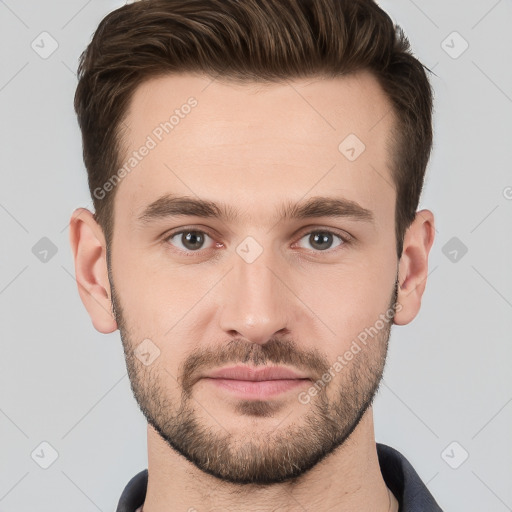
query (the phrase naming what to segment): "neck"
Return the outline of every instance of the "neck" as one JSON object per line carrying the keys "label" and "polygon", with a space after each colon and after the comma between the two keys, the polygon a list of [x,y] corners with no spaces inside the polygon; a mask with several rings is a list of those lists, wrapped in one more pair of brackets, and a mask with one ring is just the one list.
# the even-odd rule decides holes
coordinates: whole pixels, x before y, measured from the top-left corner
{"label": "neck", "polygon": [[337,512],[359,510],[371,510],[377,512],[398,512],[398,501],[387,489],[380,470],[374,435],[373,412],[371,406],[346,442],[308,472],[292,481],[266,486],[240,485],[224,482],[201,471],[166,444],[152,427],[148,425],[148,486],[143,512],[167,512],[171,504],[175,510],[222,512],[247,511],[270,511],[291,512],[309,510]]}

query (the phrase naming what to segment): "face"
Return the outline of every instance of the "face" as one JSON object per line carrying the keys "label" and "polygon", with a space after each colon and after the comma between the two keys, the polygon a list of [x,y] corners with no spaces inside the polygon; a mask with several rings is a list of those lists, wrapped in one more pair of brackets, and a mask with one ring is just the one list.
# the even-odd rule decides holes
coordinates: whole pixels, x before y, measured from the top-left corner
{"label": "face", "polygon": [[[368,73],[333,79],[306,80],[271,86],[235,85],[190,75],[168,76],[148,81],[136,91],[125,122],[124,151],[126,163],[138,150],[137,162],[117,186],[114,208],[115,227],[110,252],[109,278],[116,321],[120,330],[133,393],[150,426],[173,448],[203,471],[229,482],[271,484],[301,475],[346,441],[370,406],[382,377],[397,291],[397,262],[394,230],[395,194],[391,179],[389,137],[393,121],[389,103],[374,78]],[[258,369],[278,366],[293,370],[300,379],[280,381],[281,390],[260,384],[240,388],[225,380],[208,378],[218,369],[240,365]],[[164,124],[175,113],[172,126]]]}

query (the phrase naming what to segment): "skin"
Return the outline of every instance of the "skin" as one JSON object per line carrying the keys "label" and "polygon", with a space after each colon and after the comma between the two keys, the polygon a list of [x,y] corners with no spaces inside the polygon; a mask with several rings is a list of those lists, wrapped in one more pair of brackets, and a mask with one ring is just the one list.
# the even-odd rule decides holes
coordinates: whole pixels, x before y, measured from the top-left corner
{"label": "skin", "polygon": [[[70,233],[79,292],[95,328],[104,334],[120,329],[132,391],[148,421],[148,490],[143,512],[162,512],[167,509],[198,511],[398,510],[398,502],[389,493],[379,468],[375,441],[372,403],[384,369],[391,324],[404,325],[412,321],[419,311],[428,273],[428,255],[434,239],[434,216],[429,210],[420,210],[405,235],[403,255],[397,260],[394,221],[396,193],[392,184],[388,138],[395,121],[390,104],[374,77],[366,71],[334,79],[298,80],[277,85],[240,85],[188,74],[152,78],[137,89],[126,118],[125,155],[140,147],[155,127],[194,95],[199,104],[118,184],[114,205],[115,225],[108,270],[104,233],[89,211],[80,207],[72,215]],[[310,377],[300,387],[261,401],[239,398],[201,378],[207,371],[244,362],[250,365],[284,365]],[[231,220],[193,216],[166,217],[141,224],[137,219],[149,204],[168,192],[226,204],[240,216]],[[283,220],[277,213],[284,202],[302,202],[317,195],[352,200],[373,213],[374,223],[345,216]],[[350,348],[352,342],[396,303],[395,317],[380,330],[307,404],[298,398]],[[367,148],[355,161],[349,161],[337,148],[349,133],[355,133]],[[160,352],[148,366],[135,357],[137,347],[147,338]],[[236,251],[251,235],[263,252],[250,264]],[[168,237],[181,228],[207,233],[190,245],[182,235]],[[333,232],[326,242],[315,244],[314,233]],[[348,234],[352,240],[347,243],[336,237]]]}

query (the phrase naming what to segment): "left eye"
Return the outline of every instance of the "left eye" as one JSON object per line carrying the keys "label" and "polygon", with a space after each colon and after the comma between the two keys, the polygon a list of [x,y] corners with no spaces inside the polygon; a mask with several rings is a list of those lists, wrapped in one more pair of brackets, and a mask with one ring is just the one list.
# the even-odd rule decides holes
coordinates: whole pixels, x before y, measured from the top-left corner
{"label": "left eye", "polygon": [[346,242],[341,236],[329,231],[312,231],[303,236],[300,240],[306,239],[311,245],[315,250],[324,251],[328,249],[332,248],[333,244],[333,238],[337,238],[339,241],[334,247],[336,247]]}

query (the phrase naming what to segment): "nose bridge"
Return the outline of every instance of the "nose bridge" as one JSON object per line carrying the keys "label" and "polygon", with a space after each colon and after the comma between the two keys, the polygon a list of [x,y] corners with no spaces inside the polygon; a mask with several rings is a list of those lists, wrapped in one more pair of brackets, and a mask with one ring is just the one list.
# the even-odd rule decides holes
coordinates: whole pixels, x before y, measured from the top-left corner
{"label": "nose bridge", "polygon": [[234,331],[251,341],[258,343],[264,343],[278,331],[287,327],[289,319],[290,300],[285,296],[286,288],[275,274],[280,275],[279,268],[283,268],[279,262],[279,258],[270,245],[264,247],[252,237],[248,237],[237,247],[233,257],[233,269],[226,277],[223,287],[223,304],[221,318],[221,326],[225,332]]}

